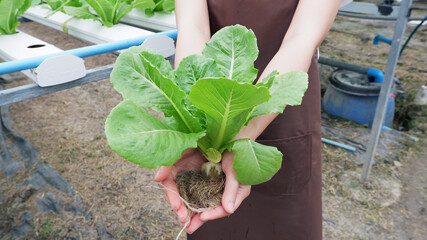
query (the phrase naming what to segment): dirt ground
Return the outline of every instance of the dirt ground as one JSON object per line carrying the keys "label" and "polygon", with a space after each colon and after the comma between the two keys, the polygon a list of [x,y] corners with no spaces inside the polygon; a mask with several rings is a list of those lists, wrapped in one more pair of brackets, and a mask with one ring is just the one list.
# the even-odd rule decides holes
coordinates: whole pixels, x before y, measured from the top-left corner
{"label": "dirt ground", "polygon": [[[104,226],[115,239],[174,239],[180,228],[173,213],[163,198],[162,193],[153,181],[154,171],[142,168],[119,157],[108,148],[104,133],[104,122],[110,111],[121,100],[107,79],[101,81],[16,103],[10,106],[9,115],[13,120],[13,128],[33,144],[39,152],[39,160],[47,162],[67,180],[81,198],[85,208],[93,214],[91,220],[81,216],[75,217],[66,214],[40,213],[33,218],[34,231],[30,239],[60,239],[70,237],[94,239],[98,233],[85,231],[81,226],[98,224]],[[408,139],[394,151],[393,158],[378,158],[368,182],[364,184],[359,182],[361,167],[352,162],[352,156],[342,149],[323,144],[323,171],[324,239],[424,239],[427,232],[426,208],[427,198],[426,150],[427,110],[425,106],[418,109],[413,118],[414,125],[408,133],[419,138],[417,142]],[[387,23],[338,17],[333,28],[320,48],[321,55],[352,63],[384,70],[389,49],[388,45],[373,46],[371,42],[376,33],[391,34],[393,30]],[[422,26],[400,59],[395,74],[411,94],[427,83],[427,67],[425,61],[427,57],[427,26]],[[88,45],[72,37],[32,22],[21,24],[19,29],[63,49],[72,49]],[[88,69],[114,63],[116,56],[112,54],[104,54],[99,56],[86,58],[85,63]],[[14,180],[2,177],[0,181],[0,191],[4,194],[14,194]],[[333,120],[336,125],[357,128],[366,128],[343,120]],[[7,88],[32,82],[26,79],[3,85]]]}

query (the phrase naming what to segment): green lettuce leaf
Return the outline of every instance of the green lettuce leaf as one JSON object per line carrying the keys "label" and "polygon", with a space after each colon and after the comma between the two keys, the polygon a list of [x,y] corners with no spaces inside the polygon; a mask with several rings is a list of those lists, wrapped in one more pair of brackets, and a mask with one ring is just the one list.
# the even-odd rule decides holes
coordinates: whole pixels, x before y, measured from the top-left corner
{"label": "green lettuce leaf", "polygon": [[114,108],[111,112],[106,121],[105,130],[108,142],[110,146],[116,153],[130,161],[148,168],[158,168],[162,166],[170,166],[178,160],[186,149],[196,148],[198,139],[202,137],[205,133],[183,133],[171,128],[167,125],[130,101],[124,101]]}
{"label": "green lettuce leaf", "polygon": [[[66,2],[70,2],[68,0],[64,1],[60,0],[45,0],[46,4],[48,4],[48,5],[51,9],[52,10],[56,10],[60,8],[63,3],[65,7],[66,3]],[[61,7],[63,8],[63,6]]]}
{"label": "green lettuce leaf", "polygon": [[175,72],[176,78],[176,82],[181,89],[186,93],[189,94],[191,87],[200,79],[205,78],[226,77],[219,69],[217,65],[214,60],[198,55],[190,55],[190,56],[183,58]]}
{"label": "green lettuce leaf", "polygon": [[133,3],[133,8],[145,9],[148,8],[153,7],[155,3],[153,2],[155,1],[149,0],[150,1],[144,0],[135,0]]}
{"label": "green lettuce leaf", "polygon": [[121,19],[134,8],[134,6],[125,2],[120,2],[118,5],[118,6],[119,7],[115,6],[115,13],[112,22],[113,24],[117,24],[119,21]]}
{"label": "green lettuce leaf", "polygon": [[86,19],[91,19],[97,21],[99,21],[98,17],[97,17],[91,13],[91,12],[87,6],[85,8],[84,6],[80,7],[64,6],[64,9],[65,13],[69,15],[77,18]]}
{"label": "green lettuce leaf", "polygon": [[0,0],[0,34],[12,34],[16,33],[16,27],[20,24],[17,18],[21,15],[31,6],[32,2],[31,0]]}
{"label": "green lettuce leaf", "polygon": [[[18,8],[17,15],[19,16],[23,14],[30,6],[31,8],[32,2],[31,0],[18,0],[18,2],[23,2],[23,3],[19,9]],[[17,0],[13,0],[15,1]]]}
{"label": "green lettuce leaf", "polygon": [[270,89],[273,83],[273,82],[278,75],[279,74],[278,71],[275,70],[273,71],[264,78],[261,82],[260,82],[256,84],[260,84],[268,88],[269,89]]}
{"label": "green lettuce leaf", "polygon": [[265,86],[269,87],[269,90],[272,96],[269,101],[258,106],[257,106],[249,119],[257,116],[264,115],[272,113],[282,113],[287,105],[295,106],[301,104],[304,94],[308,87],[308,74],[301,71],[293,71],[288,73],[277,76],[272,82],[271,78],[272,76],[264,81],[266,82]]}
{"label": "green lettuce leaf", "polygon": [[64,7],[66,6],[77,7],[81,7],[82,5],[81,1],[79,0],[45,0],[46,4],[49,6],[51,11],[46,17],[47,18],[60,11],[65,13]]}
{"label": "green lettuce leaf", "polygon": [[96,13],[96,14],[99,18],[102,24],[108,27],[111,27],[114,23],[114,19],[115,11],[114,7],[115,7],[113,2],[106,0],[84,0]]}
{"label": "green lettuce leaf", "polygon": [[174,0],[154,0],[154,6],[149,8],[145,9],[145,14],[148,16],[153,16],[155,12],[171,12],[173,11],[175,7],[175,3]]}
{"label": "green lettuce leaf", "polygon": [[42,4],[42,0],[33,0],[31,6],[36,6]]}
{"label": "green lettuce leaf", "polygon": [[233,165],[236,174],[236,178],[241,184],[248,185],[256,185],[270,180],[277,172],[280,169],[283,155],[275,147],[267,146],[258,143],[249,139],[240,139],[233,142],[232,148],[230,150],[235,154]]}
{"label": "green lettuce leaf", "polygon": [[[110,27],[116,24],[129,12],[134,8],[142,8],[155,6],[153,0],[82,0],[86,5],[79,7],[63,7],[66,13],[77,18],[92,19],[101,22],[105,27]],[[93,15],[90,9],[92,9],[97,15]]]}
{"label": "green lettuce leaf", "polygon": [[224,145],[228,143],[238,133],[245,123],[248,116],[256,106],[269,100],[270,96],[267,88],[263,87],[259,87],[251,84],[241,84],[235,81],[227,79],[200,79],[191,89],[189,97],[194,106],[206,114],[206,137],[210,140],[212,148],[219,149]]}
{"label": "green lettuce leaf", "polygon": [[250,30],[240,25],[236,25],[232,27],[226,27],[218,31],[206,45],[206,46],[202,53],[203,56],[214,59],[226,77],[227,78],[243,83],[252,83],[256,78],[258,70],[254,68],[254,62],[258,55],[258,51],[255,34]]}
{"label": "green lettuce leaf", "polygon": [[149,61],[151,65],[155,66],[163,76],[171,80],[175,83],[176,83],[175,78],[175,74],[169,61],[165,60],[163,55],[159,54],[156,53],[148,49],[143,49],[142,54]]}
{"label": "green lettuce leaf", "polygon": [[[142,47],[132,47],[120,55],[116,61],[114,68],[111,74],[111,81],[115,89],[122,95],[125,100],[130,100],[139,106],[144,107],[159,112],[163,112],[167,117],[172,116],[181,128],[179,129],[184,132],[200,132],[202,129],[199,121],[189,112],[184,103],[187,96],[172,80],[164,75],[174,76],[170,65],[161,55],[152,52]],[[162,59],[163,64],[158,61]]]}
{"label": "green lettuce leaf", "polygon": [[[224,76],[219,69],[214,60],[198,55],[193,54],[182,59],[178,67],[175,72],[175,77],[176,83],[187,95],[190,93],[190,89],[198,80],[203,78],[224,77]],[[204,113],[200,111],[192,105],[188,98],[185,103],[192,114],[197,117],[202,125],[205,125],[205,117]]]}
{"label": "green lettuce leaf", "polygon": [[163,9],[163,11],[170,12],[174,11],[175,7],[175,1],[173,0],[164,0],[162,5]]}

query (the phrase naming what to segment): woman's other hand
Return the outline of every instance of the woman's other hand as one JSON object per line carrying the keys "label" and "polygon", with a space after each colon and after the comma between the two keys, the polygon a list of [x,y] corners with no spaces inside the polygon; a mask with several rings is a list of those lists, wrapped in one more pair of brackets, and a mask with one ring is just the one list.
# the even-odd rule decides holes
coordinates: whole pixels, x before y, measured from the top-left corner
{"label": "woman's other hand", "polygon": [[171,206],[178,218],[178,219],[183,226],[188,216],[187,208],[182,200],[181,200],[176,183],[176,178],[179,173],[185,170],[191,170],[200,171],[200,167],[203,162],[206,162],[206,160],[202,154],[196,149],[189,149],[184,151],[180,159],[174,165],[170,166],[163,166],[157,170],[154,180],[162,185],[165,196],[166,199]]}

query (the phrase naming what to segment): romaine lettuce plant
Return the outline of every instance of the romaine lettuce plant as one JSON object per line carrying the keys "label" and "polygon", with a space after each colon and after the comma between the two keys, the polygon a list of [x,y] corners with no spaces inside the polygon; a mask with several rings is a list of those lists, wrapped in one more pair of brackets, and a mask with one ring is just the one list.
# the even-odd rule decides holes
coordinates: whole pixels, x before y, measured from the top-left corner
{"label": "romaine lettuce plant", "polygon": [[35,6],[39,5],[43,3],[43,0],[32,0],[32,2],[31,6]]}
{"label": "romaine lettuce plant", "polygon": [[174,11],[175,7],[175,3],[174,0],[154,0],[155,4],[153,7],[145,9],[145,14],[148,16],[153,16],[155,12],[170,12]]}
{"label": "romaine lettuce plant", "polygon": [[65,13],[64,7],[66,6],[77,7],[82,7],[83,5],[81,1],[79,0],[45,0],[46,3],[49,7],[51,11],[46,17],[46,18],[49,17],[55,13],[60,11]]}
{"label": "romaine lettuce plant", "polygon": [[[138,8],[143,9],[155,6],[153,0],[82,0],[85,5],[78,7],[68,6],[64,6],[65,12],[70,15],[79,18],[86,19],[90,19],[101,22],[105,26],[110,27],[118,23],[121,18],[122,18],[134,8]],[[96,15],[92,14],[91,9],[96,13]]]}
{"label": "romaine lettuce plant", "polygon": [[[233,167],[238,181],[246,185],[253,185],[267,181],[277,172],[281,165],[282,154],[274,147],[263,145],[249,139],[233,140],[237,133],[254,117],[275,112],[282,113],[286,105],[299,105],[308,86],[307,73],[296,71],[280,75],[275,71],[256,85],[252,84],[258,75],[254,65],[258,52],[255,34],[241,25],[236,25],[223,28],[215,34],[207,44],[201,55],[192,55],[183,59],[176,70],[160,55],[141,47],[133,47],[124,52],[118,57],[111,75],[112,86],[123,96],[123,101],[112,110],[106,121],[105,130],[110,147],[121,156],[130,161],[148,168],[157,168],[174,164],[185,150],[197,147],[210,162],[220,167],[221,155],[225,150],[233,151],[235,155]],[[161,119],[152,116],[146,109],[164,113],[165,117]],[[210,172],[206,168],[201,172]]]}
{"label": "romaine lettuce plant", "polygon": [[31,6],[32,2],[32,0],[0,0],[0,34],[12,34],[16,33],[16,27],[20,24],[17,18],[21,15]]}

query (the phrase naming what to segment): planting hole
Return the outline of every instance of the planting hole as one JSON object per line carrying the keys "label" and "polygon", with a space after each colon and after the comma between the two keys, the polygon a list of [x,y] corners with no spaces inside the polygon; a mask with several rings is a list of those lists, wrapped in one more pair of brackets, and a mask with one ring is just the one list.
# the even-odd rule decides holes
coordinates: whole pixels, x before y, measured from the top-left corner
{"label": "planting hole", "polygon": [[35,45],[31,45],[26,48],[40,48],[45,46],[47,45],[41,44],[33,44]]}

